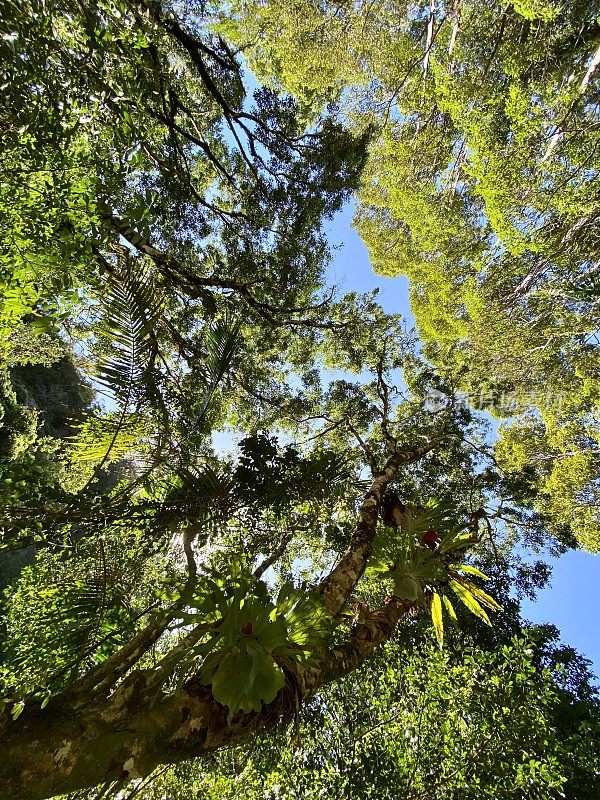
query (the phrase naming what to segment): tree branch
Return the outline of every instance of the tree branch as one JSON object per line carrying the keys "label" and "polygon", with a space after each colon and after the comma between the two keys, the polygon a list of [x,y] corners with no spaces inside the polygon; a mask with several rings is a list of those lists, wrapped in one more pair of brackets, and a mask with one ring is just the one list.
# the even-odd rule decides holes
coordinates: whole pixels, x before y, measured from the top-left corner
{"label": "tree branch", "polygon": [[378,514],[382,499],[388,485],[401,466],[419,460],[439,444],[443,437],[436,437],[422,444],[403,451],[395,452],[389,456],[384,467],[375,477],[364,498],[358,513],[358,520],[347,550],[340,560],[318,587],[325,604],[332,616],[337,616],[345,604],[351,592],[363,573],[372,550],[373,541],[375,536]]}

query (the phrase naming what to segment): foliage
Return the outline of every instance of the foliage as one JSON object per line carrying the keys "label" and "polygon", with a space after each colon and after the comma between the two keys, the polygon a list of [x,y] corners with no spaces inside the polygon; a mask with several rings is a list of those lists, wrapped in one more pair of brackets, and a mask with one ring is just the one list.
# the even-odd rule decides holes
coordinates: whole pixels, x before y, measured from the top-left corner
{"label": "foliage", "polygon": [[[597,401],[590,396],[590,384],[598,381],[597,238],[598,3],[437,3],[288,3],[259,1],[229,5],[221,30],[245,51],[256,74],[297,96],[315,114],[328,101],[352,130],[374,129],[354,224],[369,249],[373,269],[385,275],[407,274],[411,281],[411,304],[428,357],[453,376],[454,388],[464,392],[470,403],[503,418],[535,408],[545,424],[543,456],[562,478],[545,483],[549,517],[559,531],[569,516],[579,519],[573,530],[581,545],[596,550],[594,511],[579,499],[594,493],[594,479],[574,462],[563,461],[552,445],[554,422],[564,402],[583,462],[595,458],[596,444],[587,437],[588,417],[597,418]],[[561,492],[563,472],[570,489]]]}
{"label": "foliage", "polygon": [[444,633],[442,611],[442,599],[451,619],[457,619],[452,603],[447,594],[447,589],[451,589],[454,593],[469,610],[489,625],[491,624],[484,606],[496,611],[502,611],[501,606],[479,587],[465,577],[463,573],[472,574],[487,580],[486,576],[473,565],[451,563],[468,548],[479,542],[479,536],[473,529],[472,522],[457,525],[451,509],[438,502],[418,510],[410,506],[405,509],[402,524],[402,536],[390,538],[389,531],[374,542],[374,552],[367,569],[367,575],[372,574],[392,581],[393,595],[410,601],[429,606],[438,642],[442,642]]}
{"label": "foliage", "polygon": [[0,445],[2,454],[1,460],[5,462],[16,461],[35,439],[36,435],[37,422],[35,412],[18,403],[8,374],[4,371],[0,376],[0,389],[1,393],[0,406]]}
{"label": "foliage", "polygon": [[[563,795],[591,799],[597,790],[594,759],[586,740],[596,725],[597,699],[590,702],[563,692],[554,685],[549,669],[537,669],[538,645],[520,636],[502,647],[498,654],[487,654],[470,644],[454,655],[423,643],[409,654],[391,644],[356,676],[324,692],[304,709],[301,727],[295,732],[292,746],[286,736],[262,740],[201,763],[175,768],[145,784],[140,796],[152,800],[170,792],[181,795],[197,792],[208,798],[260,797],[315,798],[326,792],[341,796],[391,798],[401,791],[417,798],[478,797],[500,798],[527,797],[554,798]],[[566,722],[562,711],[567,705],[579,719]]]}
{"label": "foliage", "polygon": [[116,537],[110,534],[98,541],[78,541],[72,547],[77,559],[66,559],[64,553],[43,552],[38,554],[34,564],[23,568],[17,586],[5,591],[3,606],[3,645],[0,655],[3,696],[20,700],[35,697],[39,699],[60,692],[78,672],[104,660],[132,634],[138,613],[151,606],[168,571],[162,557],[145,563],[140,558],[135,532]]}
{"label": "foliage", "polygon": [[[225,581],[217,573],[203,582],[203,595],[191,602],[194,613],[206,620],[215,619],[209,643],[200,646],[203,657],[200,673],[203,681],[211,684],[214,697],[229,708],[229,718],[240,710],[248,714],[251,710],[260,711],[262,704],[271,702],[285,683],[284,673],[278,662],[281,658],[304,659],[317,649],[332,626],[331,618],[327,615],[318,598],[294,589],[288,582],[282,586],[275,602],[271,601],[266,583],[253,579],[249,569],[232,564],[225,573],[227,577]],[[184,656],[189,660],[190,652]]]}

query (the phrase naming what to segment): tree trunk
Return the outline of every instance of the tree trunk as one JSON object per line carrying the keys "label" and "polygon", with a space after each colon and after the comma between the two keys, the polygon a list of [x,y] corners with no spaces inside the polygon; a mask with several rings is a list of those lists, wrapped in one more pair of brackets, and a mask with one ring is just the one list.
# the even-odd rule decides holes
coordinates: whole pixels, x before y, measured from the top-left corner
{"label": "tree trunk", "polygon": [[44,709],[27,710],[14,722],[5,718],[0,726],[0,797],[13,800],[39,800],[106,782],[123,781],[146,776],[160,764],[173,763],[215,750],[234,739],[241,739],[251,732],[274,726],[279,719],[292,719],[295,706],[294,691],[289,687],[284,687],[274,702],[263,707],[262,712],[240,715],[227,725],[227,708],[214,701],[210,689],[193,680],[174,694],[153,699],[145,690],[148,673],[136,672],[130,675],[109,699],[84,708],[66,703],[58,698]]}
{"label": "tree trunk", "polygon": [[287,679],[275,700],[256,713],[238,713],[231,723],[227,722],[228,709],[213,698],[210,687],[193,678],[179,691],[167,696],[148,689],[153,677],[153,672],[133,671],[109,698],[87,706],[58,697],[44,709],[37,708],[26,711],[14,722],[6,713],[0,723],[0,798],[14,800],[39,800],[109,782],[126,782],[149,775],[156,767],[208,754],[233,741],[241,741],[252,733],[273,731],[278,725],[291,722],[296,713],[298,698],[311,696],[320,688],[359,667],[378,645],[392,635],[400,618],[416,609],[409,601],[393,600],[381,609],[368,613],[366,621],[354,627],[347,641],[324,655],[318,666],[307,670],[294,663],[283,664]]}

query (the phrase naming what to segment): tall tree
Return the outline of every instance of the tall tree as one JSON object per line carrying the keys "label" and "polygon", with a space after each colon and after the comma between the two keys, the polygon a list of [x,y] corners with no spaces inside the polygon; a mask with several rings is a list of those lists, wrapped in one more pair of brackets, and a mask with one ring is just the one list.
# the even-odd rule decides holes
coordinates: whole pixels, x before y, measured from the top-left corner
{"label": "tall tree", "polygon": [[594,765],[597,757],[589,751],[589,733],[596,724],[597,703],[589,699],[575,700],[567,691],[554,686],[549,668],[542,671],[536,663],[537,647],[531,641],[517,640],[493,655],[483,653],[469,643],[456,660],[431,646],[424,645],[402,650],[388,643],[370,666],[362,668],[354,680],[337,683],[305,708],[301,726],[293,734],[293,747],[288,736],[261,738],[203,765],[182,765],[157,776],[139,790],[139,796],[152,800],[168,792],[227,798],[318,798],[325,792],[344,797],[393,799],[401,791],[415,798],[477,797],[503,798],[532,796],[594,798],[599,786]]}

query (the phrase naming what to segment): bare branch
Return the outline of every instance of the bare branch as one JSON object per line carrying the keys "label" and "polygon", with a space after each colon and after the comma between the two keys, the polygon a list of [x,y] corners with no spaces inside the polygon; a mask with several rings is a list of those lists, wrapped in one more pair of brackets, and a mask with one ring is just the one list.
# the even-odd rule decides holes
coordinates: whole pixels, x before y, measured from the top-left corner
{"label": "bare branch", "polygon": [[283,536],[280,543],[272,552],[268,557],[264,559],[258,567],[253,571],[253,578],[259,580],[266,571],[270,567],[284,554],[287,547],[293,537],[293,532],[290,532]]}

